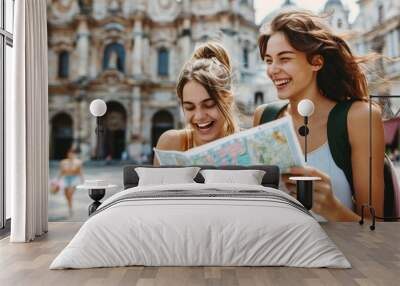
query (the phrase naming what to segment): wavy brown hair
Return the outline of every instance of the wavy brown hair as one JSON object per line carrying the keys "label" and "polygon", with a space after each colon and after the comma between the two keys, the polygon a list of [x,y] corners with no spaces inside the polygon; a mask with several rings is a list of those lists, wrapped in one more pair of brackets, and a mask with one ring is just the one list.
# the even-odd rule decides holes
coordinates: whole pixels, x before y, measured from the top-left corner
{"label": "wavy brown hair", "polygon": [[320,55],[323,59],[323,65],[317,74],[317,86],[324,95],[336,101],[349,100],[354,99],[367,101],[368,95],[368,89],[365,74],[362,72],[360,64],[366,61],[368,57],[357,57],[353,55],[347,43],[340,37],[332,33],[328,27],[323,23],[323,19],[309,12],[301,11],[283,12],[273,19],[269,26],[269,30],[261,34],[258,40],[259,49],[261,57],[264,60],[265,55],[269,39],[272,34],[279,32],[283,33],[293,48],[306,54],[307,60],[311,65],[314,55]]}
{"label": "wavy brown hair", "polygon": [[202,85],[206,90],[211,98],[214,99],[226,122],[225,125],[225,135],[229,135],[234,133],[239,130],[238,124],[233,111],[235,107],[233,98],[232,85],[232,71],[231,62],[227,52],[223,46],[217,42],[206,42],[199,46],[194,52],[191,59],[185,64],[180,73],[178,80],[176,89],[178,97],[182,103],[183,101],[183,88],[188,82],[193,80]]}

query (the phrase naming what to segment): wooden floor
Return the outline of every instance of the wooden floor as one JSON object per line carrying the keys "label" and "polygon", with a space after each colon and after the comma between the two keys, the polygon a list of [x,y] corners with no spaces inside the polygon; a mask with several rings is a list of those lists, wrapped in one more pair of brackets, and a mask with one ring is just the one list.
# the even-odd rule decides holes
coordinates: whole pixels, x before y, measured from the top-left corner
{"label": "wooden floor", "polygon": [[378,223],[375,231],[370,231],[367,225],[361,226],[356,223],[323,224],[323,227],[331,238],[335,242],[352,264],[353,268],[348,270],[330,269],[312,269],[281,267],[131,267],[76,270],[48,270],[49,265],[55,257],[66,245],[80,227],[81,223],[68,223],[57,222],[49,224],[49,233],[41,238],[31,243],[23,244],[9,243],[8,237],[0,241],[0,286],[35,285],[66,285],[70,286],[81,285],[136,285],[140,286],[161,285],[173,286],[184,285],[225,285],[229,286],[240,285],[258,286],[267,285],[400,285],[400,223]]}

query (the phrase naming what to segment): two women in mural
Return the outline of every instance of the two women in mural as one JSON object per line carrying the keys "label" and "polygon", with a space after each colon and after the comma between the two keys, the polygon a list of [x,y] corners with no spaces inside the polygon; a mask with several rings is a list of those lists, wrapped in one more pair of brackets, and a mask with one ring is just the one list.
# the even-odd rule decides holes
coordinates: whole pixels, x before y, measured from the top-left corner
{"label": "two women in mural", "polygon": [[[261,55],[267,66],[267,74],[277,89],[279,99],[288,100],[288,104],[280,113],[278,117],[291,116],[296,131],[303,123],[303,118],[297,113],[297,105],[303,99],[312,99],[316,110],[309,120],[308,166],[304,168],[292,168],[291,173],[283,176],[283,181],[289,189],[293,189],[295,182],[288,180],[288,176],[317,176],[323,179],[314,185],[314,196],[313,211],[330,221],[359,221],[360,206],[368,202],[369,153],[368,138],[368,129],[369,115],[367,82],[360,65],[365,59],[354,56],[344,40],[331,32],[318,17],[306,12],[289,12],[278,15],[271,23],[269,29],[259,37],[259,48]],[[186,63],[180,75],[177,87],[177,93],[181,103],[188,126],[182,130],[171,130],[164,133],[160,138],[157,145],[158,149],[184,151],[238,131],[239,127],[233,111],[232,74],[229,57],[222,45],[215,43],[206,43],[198,48],[191,59]],[[351,165],[353,172],[353,182],[352,187],[341,169],[335,164],[328,144],[327,131],[328,116],[337,103],[351,101],[347,119],[347,126],[351,150]],[[383,126],[379,108],[372,106],[372,126],[375,135],[373,144],[372,157],[373,183],[372,187],[373,205],[378,216],[383,214],[383,165],[384,151]],[[257,108],[254,115],[254,126],[264,123],[262,120],[265,104]],[[298,135],[303,150],[303,139]],[[353,197],[351,187],[355,193]]]}

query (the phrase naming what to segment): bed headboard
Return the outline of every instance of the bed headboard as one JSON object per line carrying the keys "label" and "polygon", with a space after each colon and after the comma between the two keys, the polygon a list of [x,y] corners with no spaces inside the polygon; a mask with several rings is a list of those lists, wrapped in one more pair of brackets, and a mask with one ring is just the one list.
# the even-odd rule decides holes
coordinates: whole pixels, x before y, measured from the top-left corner
{"label": "bed headboard", "polygon": [[[262,185],[268,187],[278,188],[280,176],[279,167],[274,165],[256,165],[252,166],[197,166],[203,169],[242,170],[251,169],[264,170],[266,173],[262,180]],[[130,165],[124,167],[123,172],[124,189],[135,187],[138,185],[139,178],[135,170],[136,167],[157,168],[186,167],[188,166],[162,166],[140,165]],[[204,183],[204,179],[199,171],[194,180],[199,183]]]}

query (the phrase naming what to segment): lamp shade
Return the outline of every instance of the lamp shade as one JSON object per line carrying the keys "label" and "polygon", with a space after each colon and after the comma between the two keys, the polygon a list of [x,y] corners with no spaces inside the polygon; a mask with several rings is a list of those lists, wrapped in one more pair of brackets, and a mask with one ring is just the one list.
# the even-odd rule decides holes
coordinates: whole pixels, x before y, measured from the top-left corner
{"label": "lamp shade", "polygon": [[99,99],[94,99],[90,104],[90,113],[94,116],[99,117],[103,116],[106,112],[107,110],[107,106],[105,102],[103,100]]}
{"label": "lamp shade", "polygon": [[313,114],[314,110],[314,105],[312,101],[308,99],[304,99],[300,101],[297,107],[298,113],[302,116],[310,116]]}

